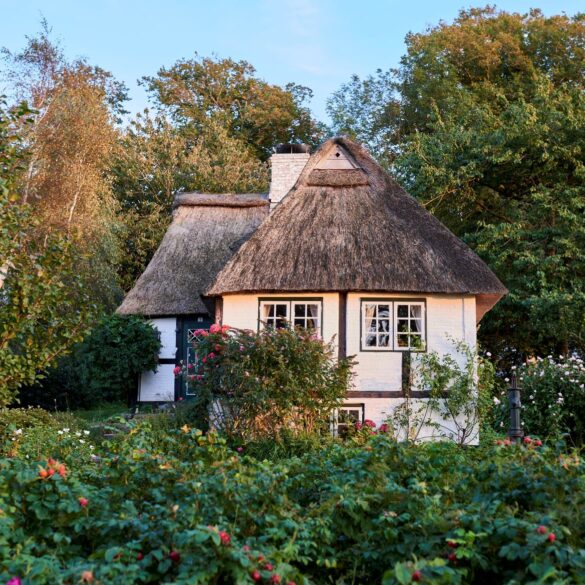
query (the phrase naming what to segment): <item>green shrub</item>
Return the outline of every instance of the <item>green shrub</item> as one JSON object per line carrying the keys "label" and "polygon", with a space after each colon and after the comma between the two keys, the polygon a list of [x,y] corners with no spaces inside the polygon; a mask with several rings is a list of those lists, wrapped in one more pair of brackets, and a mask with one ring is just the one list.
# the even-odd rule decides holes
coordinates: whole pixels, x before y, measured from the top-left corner
{"label": "green shrub", "polygon": [[169,431],[153,440],[151,420],[136,425],[126,439],[103,447],[98,461],[76,461],[74,451],[48,461],[54,445],[47,441],[45,458],[39,462],[14,458],[0,463],[0,583],[18,576],[24,585],[84,582],[126,584],[252,583],[257,571],[261,583],[409,583],[417,570],[423,583],[579,583],[585,581],[585,464],[578,453],[564,453],[534,444],[465,449],[446,442],[417,445],[395,443],[387,434],[372,436],[363,444],[335,443],[305,455],[276,461],[260,461],[230,448],[213,431],[205,435],[188,427]]}
{"label": "green shrub", "polygon": [[189,370],[183,368],[182,375],[186,375],[195,397],[192,401],[199,413],[199,428],[212,426],[234,441],[276,438],[284,431],[289,434],[312,434],[319,431],[329,432],[330,417],[333,410],[340,406],[346,394],[351,376],[352,359],[336,360],[331,344],[326,344],[316,336],[303,330],[281,329],[266,329],[258,333],[234,330],[227,327],[212,326],[210,332],[198,330],[195,350],[200,359],[199,366]]}
{"label": "green shrub", "polygon": [[[580,357],[574,355],[567,358],[560,356],[557,361],[551,355],[545,359],[539,358],[528,364],[520,366],[515,372],[521,391],[522,410],[521,416],[525,433],[542,437],[559,438],[564,435],[576,445],[582,445],[585,441],[585,363]],[[500,395],[501,410],[500,414],[501,428],[507,428],[508,420],[508,401],[505,390]]]}
{"label": "green shrub", "polygon": [[137,377],[141,372],[156,369],[160,342],[154,328],[140,317],[113,315],[104,318],[91,332],[84,341],[74,347],[71,354],[60,360],[58,367],[47,375],[46,379],[36,386],[21,390],[20,399],[23,404],[37,404],[49,409],[90,408],[105,402],[128,402],[128,398],[136,389]]}
{"label": "green shrub", "polygon": [[49,413],[41,408],[30,407],[28,408],[0,408],[0,441],[10,440],[13,436],[15,431],[27,429],[38,426],[57,426]]}

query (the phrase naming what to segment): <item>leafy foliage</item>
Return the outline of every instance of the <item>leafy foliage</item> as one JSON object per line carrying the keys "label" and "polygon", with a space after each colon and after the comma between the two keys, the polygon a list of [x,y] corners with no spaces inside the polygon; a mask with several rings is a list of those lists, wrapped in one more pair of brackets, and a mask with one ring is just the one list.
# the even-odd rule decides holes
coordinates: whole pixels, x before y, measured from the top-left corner
{"label": "leafy foliage", "polygon": [[346,393],[351,375],[351,359],[333,359],[333,346],[322,342],[317,336],[302,330],[267,328],[259,332],[230,330],[229,326],[220,327],[214,324],[209,332],[202,330],[197,331],[198,339],[194,346],[200,361],[199,367],[183,368],[183,375],[187,375],[194,396],[193,400],[202,416],[201,425],[214,427],[234,441],[257,439],[278,439],[284,432],[294,435],[312,434],[319,430],[329,431],[328,422],[332,411],[341,404]]}
{"label": "leafy foliage", "polygon": [[[546,358],[536,358],[514,369],[521,388],[521,397],[522,405],[521,416],[524,431],[529,434],[558,440],[563,437],[573,443],[580,446],[585,443],[585,366],[582,358],[575,355],[566,358],[561,355],[556,359],[551,354]],[[506,427],[508,418],[507,398],[504,390],[501,394],[499,419]]]}
{"label": "leafy foliage", "polygon": [[585,317],[585,268],[584,159],[582,144],[585,131],[585,103],[583,93],[585,19],[583,15],[546,17],[536,9],[526,14],[509,14],[491,7],[462,11],[453,23],[442,22],[419,34],[411,34],[406,37],[407,50],[397,70],[379,73],[363,80],[354,77],[330,101],[330,111],[336,125],[368,143],[383,161],[392,165],[404,186],[485,259],[512,292],[485,317],[480,333],[483,345],[504,355],[512,346],[526,355],[558,350],[567,355],[571,348],[583,348]]}
{"label": "leafy foliage", "polygon": [[39,405],[49,408],[89,408],[103,403],[116,402],[128,402],[128,398],[135,392],[137,377],[144,371],[154,370],[157,366],[160,341],[152,325],[138,317],[113,315],[103,318],[87,335],[84,340],[73,347],[70,354],[59,361],[57,367],[49,372],[44,380],[35,386],[23,389],[20,396],[23,403]]}
{"label": "leafy foliage", "polygon": [[584,464],[579,455],[536,446],[495,446],[476,451],[441,442],[415,446],[395,443],[387,434],[373,436],[364,443],[335,444],[303,456],[277,461],[257,460],[228,449],[224,440],[211,433],[205,436],[187,426],[158,437],[154,443],[150,421],[142,421],[125,440],[96,447],[97,457],[81,457],[68,447],[70,439],[46,439],[46,457],[35,461],[18,456],[0,461],[0,580],[19,577],[24,585],[84,581],[119,583],[295,583],[299,584],[357,582],[409,583],[419,579],[426,583],[470,583],[547,581],[581,582],[585,577],[585,552],[583,548]]}

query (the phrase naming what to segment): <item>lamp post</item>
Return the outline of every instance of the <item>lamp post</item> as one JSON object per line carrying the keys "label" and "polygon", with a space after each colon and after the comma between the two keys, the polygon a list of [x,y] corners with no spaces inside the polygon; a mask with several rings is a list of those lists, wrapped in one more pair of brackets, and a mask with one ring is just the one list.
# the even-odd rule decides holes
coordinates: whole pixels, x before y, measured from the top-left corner
{"label": "lamp post", "polygon": [[510,409],[510,426],[508,431],[508,435],[511,441],[520,442],[524,434],[522,429],[520,413],[521,409],[520,390],[517,386],[517,380],[515,375],[512,375],[510,385],[508,389],[508,394]]}

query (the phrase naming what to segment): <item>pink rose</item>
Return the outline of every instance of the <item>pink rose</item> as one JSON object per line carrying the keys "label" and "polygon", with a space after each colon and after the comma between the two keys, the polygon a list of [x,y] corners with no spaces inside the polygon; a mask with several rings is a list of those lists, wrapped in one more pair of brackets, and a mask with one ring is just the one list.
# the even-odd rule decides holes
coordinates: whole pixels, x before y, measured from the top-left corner
{"label": "pink rose", "polygon": [[7,581],[6,585],[22,585],[22,582],[20,578],[16,576],[14,577],[13,577]]}
{"label": "pink rose", "polygon": [[180,366],[176,366],[173,370],[174,375],[176,376],[181,373],[182,370]]}
{"label": "pink rose", "polygon": [[217,324],[212,324],[209,330],[209,332],[212,334],[220,333],[222,331],[222,327],[221,326]]}
{"label": "pink rose", "polygon": [[210,352],[207,357],[209,359],[214,359],[216,356],[216,354],[212,352]]}
{"label": "pink rose", "polygon": [[376,428],[376,423],[373,421],[369,419],[366,419],[364,422],[365,426],[369,427],[370,428]]}
{"label": "pink rose", "polygon": [[355,429],[357,430],[361,430],[362,428],[362,423],[360,422],[356,422],[355,425]]}

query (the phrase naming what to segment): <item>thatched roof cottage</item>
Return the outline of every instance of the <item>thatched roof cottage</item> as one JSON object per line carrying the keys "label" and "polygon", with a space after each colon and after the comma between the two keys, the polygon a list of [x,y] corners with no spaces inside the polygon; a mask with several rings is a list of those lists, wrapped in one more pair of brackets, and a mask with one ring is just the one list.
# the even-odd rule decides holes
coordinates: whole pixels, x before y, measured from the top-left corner
{"label": "thatched roof cottage", "polygon": [[[355,388],[349,393],[347,411],[353,416],[381,421],[396,400],[402,397],[402,356],[405,351],[437,350],[441,353],[453,352],[451,337],[475,346],[478,321],[508,291],[483,261],[393,180],[361,146],[342,137],[326,141],[312,156],[302,152],[278,153],[272,156],[271,212],[267,215],[267,200],[261,196],[244,196],[259,206],[252,208],[232,207],[232,218],[248,209],[239,239],[223,211],[203,220],[205,213],[199,211],[200,220],[219,222],[201,237],[197,220],[190,224],[198,233],[165,243],[177,231],[176,216],[155,257],[120,310],[160,317],[164,300],[158,293],[162,284],[156,275],[180,265],[184,265],[182,288],[167,292],[169,305],[180,306],[178,296],[186,294],[185,304],[197,299],[202,304],[184,309],[197,313],[205,305],[208,319],[212,317],[210,301],[214,301],[217,319],[236,327],[253,329],[291,324],[315,328],[326,340],[335,339],[340,354],[357,356]],[[228,232],[220,257],[210,258],[216,235]],[[191,195],[189,200],[215,196]],[[149,301],[151,287],[156,301]]]}

